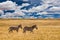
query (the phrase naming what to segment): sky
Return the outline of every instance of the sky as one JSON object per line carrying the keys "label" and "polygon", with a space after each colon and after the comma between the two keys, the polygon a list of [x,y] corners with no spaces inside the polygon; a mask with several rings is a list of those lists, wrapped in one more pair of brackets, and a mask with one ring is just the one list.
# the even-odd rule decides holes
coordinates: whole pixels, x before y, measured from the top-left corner
{"label": "sky", "polygon": [[25,18],[30,19],[35,18],[33,19],[46,18],[44,19],[48,18],[52,18],[50,19],[56,18],[60,18],[60,7],[59,3],[60,5],[60,0],[0,0],[0,18]]}

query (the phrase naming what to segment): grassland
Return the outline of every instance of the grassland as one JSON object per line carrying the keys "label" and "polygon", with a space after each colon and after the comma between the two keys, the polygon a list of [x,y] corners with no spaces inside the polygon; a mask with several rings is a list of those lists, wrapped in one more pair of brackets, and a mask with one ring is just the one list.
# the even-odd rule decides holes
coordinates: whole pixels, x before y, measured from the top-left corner
{"label": "grassland", "polygon": [[[60,40],[60,20],[55,19],[51,20],[46,19],[48,20],[46,20],[42,19],[44,20],[40,19],[42,20],[9,20],[11,19],[7,20],[0,19],[0,40]],[[38,28],[38,30],[34,29],[34,32],[30,33],[31,32],[27,31],[26,34],[22,32],[24,31],[21,29],[20,28],[18,34],[15,30],[13,33],[9,33],[8,30],[9,27],[12,26],[16,26],[20,24],[22,24],[23,29],[26,25],[29,26],[33,26],[31,25],[36,24]]]}

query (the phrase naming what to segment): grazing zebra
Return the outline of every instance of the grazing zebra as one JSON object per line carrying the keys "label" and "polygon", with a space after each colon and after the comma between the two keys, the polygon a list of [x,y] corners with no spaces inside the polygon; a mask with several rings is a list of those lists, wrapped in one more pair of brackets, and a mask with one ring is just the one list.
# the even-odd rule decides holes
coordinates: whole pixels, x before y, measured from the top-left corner
{"label": "grazing zebra", "polygon": [[34,32],[33,31],[34,28],[38,29],[36,25],[31,26],[33,27],[29,27],[25,26],[23,29],[23,33],[26,33],[26,31]]}
{"label": "grazing zebra", "polygon": [[23,29],[22,28],[22,26],[20,25],[16,26],[13,26],[9,27],[9,32],[13,32],[13,30],[14,30],[18,32],[19,28]]}

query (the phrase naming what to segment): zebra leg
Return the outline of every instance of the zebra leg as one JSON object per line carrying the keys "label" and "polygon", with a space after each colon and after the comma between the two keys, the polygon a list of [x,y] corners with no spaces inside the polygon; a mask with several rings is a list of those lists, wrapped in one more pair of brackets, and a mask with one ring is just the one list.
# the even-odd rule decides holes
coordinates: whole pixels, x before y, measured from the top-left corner
{"label": "zebra leg", "polygon": [[23,33],[26,33],[25,29],[24,31],[23,29]]}
{"label": "zebra leg", "polygon": [[33,32],[33,30],[29,31],[32,32]]}
{"label": "zebra leg", "polygon": [[8,29],[9,31],[10,33],[10,28]]}
{"label": "zebra leg", "polygon": [[13,32],[13,30],[9,30],[9,32]]}
{"label": "zebra leg", "polygon": [[10,29],[9,32],[11,32]]}
{"label": "zebra leg", "polygon": [[18,32],[18,29],[15,30]]}
{"label": "zebra leg", "polygon": [[30,32],[34,33],[32,29]]}

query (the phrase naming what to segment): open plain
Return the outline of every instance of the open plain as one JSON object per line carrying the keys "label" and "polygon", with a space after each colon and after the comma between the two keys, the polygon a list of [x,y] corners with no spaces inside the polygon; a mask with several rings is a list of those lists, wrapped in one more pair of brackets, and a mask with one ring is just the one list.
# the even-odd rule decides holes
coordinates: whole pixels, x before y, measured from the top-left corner
{"label": "open plain", "polygon": [[[0,19],[0,40],[60,40],[60,19],[47,19],[33,20],[18,20],[14,19],[16,20],[8,19],[10,20],[6,19]],[[26,26],[30,27],[35,24],[37,25],[38,29],[37,30],[35,29],[34,28],[33,32],[26,31],[28,32],[24,33],[23,34],[23,29],[19,29],[19,32],[14,31],[10,33],[9,32],[8,28],[11,26],[17,26],[18,25],[21,24],[23,28]]]}

